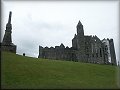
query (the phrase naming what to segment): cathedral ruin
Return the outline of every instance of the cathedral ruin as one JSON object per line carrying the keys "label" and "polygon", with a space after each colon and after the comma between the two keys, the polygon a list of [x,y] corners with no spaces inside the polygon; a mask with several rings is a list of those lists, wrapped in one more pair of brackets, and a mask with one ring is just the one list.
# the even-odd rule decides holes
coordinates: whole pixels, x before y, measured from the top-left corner
{"label": "cathedral ruin", "polygon": [[114,48],[114,44],[113,39],[107,39],[109,38],[101,40],[95,35],[96,36],[90,36],[84,35],[84,31],[82,23],[79,21],[76,28],[77,28],[77,34],[75,34],[74,38],[72,40],[72,47],[65,47],[62,43],[60,46],[50,47],[51,48],[45,47],[45,48],[41,46],[39,46],[39,54],[38,58],[42,58],[58,60],[74,61],[79,62],[91,63],[104,64],[108,64],[117,65],[116,61],[116,57]]}
{"label": "cathedral ruin", "polygon": [[16,44],[15,46],[12,42],[12,35],[11,37],[12,32],[12,28],[11,19],[12,13],[11,10],[9,14],[8,23],[6,24],[6,28],[3,40],[1,44],[1,49],[4,51],[9,51],[15,53],[16,53]]}
{"label": "cathedral ruin", "polygon": [[[113,39],[105,39],[101,40],[95,35],[96,36],[89,35],[91,36],[84,35],[84,31],[82,23],[79,21],[76,27],[77,29],[77,33],[72,40],[72,47],[65,47],[62,43],[60,46],[50,47],[51,48],[39,46],[39,53],[38,58],[52,59],[57,60],[62,60],[71,61],[80,62],[91,63],[104,64],[108,64],[117,65],[115,52]],[[11,20],[12,12],[9,13],[8,23],[6,24],[6,28],[3,40],[1,44],[1,49],[4,51],[9,51],[15,53],[16,53],[16,50],[17,46],[12,43],[12,36],[11,38],[12,31],[12,27]]]}

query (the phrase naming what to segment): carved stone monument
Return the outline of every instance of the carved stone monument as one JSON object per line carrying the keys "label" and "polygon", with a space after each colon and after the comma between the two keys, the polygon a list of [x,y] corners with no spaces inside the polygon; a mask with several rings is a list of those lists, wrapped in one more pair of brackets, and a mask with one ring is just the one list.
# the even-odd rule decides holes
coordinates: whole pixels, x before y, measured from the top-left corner
{"label": "carved stone monument", "polygon": [[2,50],[5,51],[9,51],[15,53],[16,53],[16,44],[15,46],[12,42],[12,36],[11,38],[12,31],[12,27],[11,20],[12,12],[10,10],[9,14],[8,23],[6,24],[6,28],[3,40],[1,46],[2,46]]}

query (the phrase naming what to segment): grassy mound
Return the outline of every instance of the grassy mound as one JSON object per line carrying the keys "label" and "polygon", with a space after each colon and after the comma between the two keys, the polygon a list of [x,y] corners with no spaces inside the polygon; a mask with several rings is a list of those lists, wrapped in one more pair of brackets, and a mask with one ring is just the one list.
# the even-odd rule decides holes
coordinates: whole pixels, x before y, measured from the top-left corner
{"label": "grassy mound", "polygon": [[95,88],[113,88],[118,88],[117,83],[117,67],[109,65],[104,65],[92,64],[76,62],[63,61],[53,60],[42,59],[27,57],[18,55],[11,53],[6,52],[2,52],[1,69],[1,74],[2,80],[1,82],[2,88],[8,88],[31,89],[35,89],[39,88],[51,89],[49,88],[56,89],[78,89],[83,88],[81,89],[88,88],[90,89]]}

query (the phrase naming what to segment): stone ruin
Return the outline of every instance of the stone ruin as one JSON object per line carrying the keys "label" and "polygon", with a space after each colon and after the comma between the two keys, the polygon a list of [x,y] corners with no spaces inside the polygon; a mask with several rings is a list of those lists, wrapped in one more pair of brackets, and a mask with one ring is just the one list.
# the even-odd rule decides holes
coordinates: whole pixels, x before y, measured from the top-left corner
{"label": "stone ruin", "polygon": [[77,28],[77,34],[75,34],[74,38],[72,40],[72,47],[65,47],[62,43],[60,46],[50,47],[51,48],[39,46],[39,53],[38,58],[44,58],[49,59],[60,60],[73,61],[78,62],[93,63],[104,64],[108,64],[117,65],[116,61],[116,57],[114,48],[114,44],[113,39],[107,39],[109,38],[101,40],[95,35],[96,36],[89,35],[91,36],[84,35],[84,31],[82,23],[79,21],[76,28]]}

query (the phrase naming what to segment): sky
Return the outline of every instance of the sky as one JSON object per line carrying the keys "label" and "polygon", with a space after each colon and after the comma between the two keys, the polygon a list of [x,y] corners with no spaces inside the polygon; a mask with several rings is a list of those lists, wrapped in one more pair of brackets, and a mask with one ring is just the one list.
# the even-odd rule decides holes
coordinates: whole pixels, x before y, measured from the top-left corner
{"label": "sky", "polygon": [[9,11],[12,11],[12,17],[11,21],[12,25],[12,41],[16,46],[17,44],[17,54],[23,55],[21,54],[25,53],[27,57],[28,56],[33,57],[38,57],[39,51],[39,45],[46,47],[46,46],[51,47],[59,46],[62,42],[65,46],[71,47],[72,45],[72,39],[76,33],[76,26],[79,20],[80,20],[83,25],[85,35],[94,35],[98,36],[101,40],[105,38],[109,38],[109,39],[113,38],[115,47],[115,51],[117,59],[118,61],[119,57],[119,42],[118,44],[119,38],[119,2],[117,1],[33,1],[11,1],[3,0],[2,3],[2,28],[1,26],[2,34],[2,38],[3,38],[5,31],[7,22],[8,22]]}

